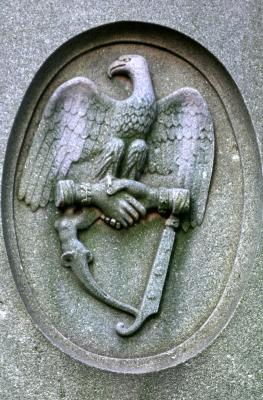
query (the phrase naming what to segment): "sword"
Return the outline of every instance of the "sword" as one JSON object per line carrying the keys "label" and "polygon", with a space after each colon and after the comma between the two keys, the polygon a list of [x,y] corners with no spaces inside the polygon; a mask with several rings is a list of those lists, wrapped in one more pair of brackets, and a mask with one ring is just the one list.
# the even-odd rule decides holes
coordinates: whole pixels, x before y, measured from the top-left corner
{"label": "sword", "polygon": [[147,285],[139,311],[134,321],[130,326],[125,326],[124,322],[119,322],[116,327],[117,333],[122,336],[129,336],[136,332],[142,325],[145,320],[150,316],[156,314],[159,310],[161,300],[164,286],[169,266],[171,256],[173,249],[176,236],[176,228],[178,228],[180,223],[179,219],[172,214],[166,221],[154,262],[152,267]]}
{"label": "sword", "polygon": [[[166,211],[167,207],[171,207],[173,211],[169,218],[166,220],[165,225],[150,274],[144,295],[139,309],[117,300],[105,292],[97,283],[94,279],[90,271],[89,266],[91,260],[89,252],[86,248],[79,240],[77,234],[78,230],[86,229],[94,223],[99,218],[105,219],[96,214],[88,212],[77,215],[65,215],[56,222],[56,229],[58,230],[63,252],[62,256],[63,264],[71,267],[73,271],[78,278],[85,286],[88,291],[96,298],[111,306],[134,316],[135,320],[130,326],[126,326],[123,322],[119,322],[116,326],[117,333],[122,336],[130,336],[138,330],[149,316],[156,314],[159,310],[162,295],[176,236],[176,228],[180,226],[180,221],[174,214],[185,212],[189,209],[189,191],[184,189],[169,189],[161,188],[158,200],[159,204],[158,212]],[[82,185],[75,184],[73,181],[60,181],[57,186],[56,199],[56,205],[69,205],[82,200],[83,194]],[[138,182],[132,181],[132,188],[134,193],[139,192],[144,186]],[[107,193],[110,195],[114,194],[109,186]],[[172,196],[173,200],[169,202],[169,197],[167,194]],[[84,189],[84,201],[86,201],[86,192]],[[124,183],[130,184],[130,180]],[[121,189],[123,189],[123,182]]]}

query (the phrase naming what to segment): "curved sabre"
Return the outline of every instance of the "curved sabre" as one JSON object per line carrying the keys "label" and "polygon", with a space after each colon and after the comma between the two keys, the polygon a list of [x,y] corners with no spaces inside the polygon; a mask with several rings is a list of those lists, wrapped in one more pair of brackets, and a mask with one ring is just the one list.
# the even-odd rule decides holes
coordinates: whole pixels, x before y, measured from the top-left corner
{"label": "curved sabre", "polygon": [[161,300],[168,269],[176,235],[175,229],[179,227],[179,219],[172,214],[166,221],[153,265],[150,274],[147,286],[143,298],[140,309],[134,321],[130,326],[125,326],[124,322],[119,322],[116,327],[117,333],[122,336],[129,336],[135,333],[149,316],[156,314],[159,310]]}

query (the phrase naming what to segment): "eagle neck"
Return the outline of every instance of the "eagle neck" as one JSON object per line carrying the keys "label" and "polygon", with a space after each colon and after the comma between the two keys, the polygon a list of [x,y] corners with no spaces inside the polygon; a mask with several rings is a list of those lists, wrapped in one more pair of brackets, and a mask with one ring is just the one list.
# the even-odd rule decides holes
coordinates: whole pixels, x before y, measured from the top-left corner
{"label": "eagle neck", "polygon": [[132,102],[136,102],[140,100],[140,99],[147,100],[147,102],[152,103],[155,101],[155,96],[153,87],[149,71],[145,71],[138,71],[135,73],[131,73],[130,76],[132,82],[133,88],[133,92],[129,99]]}

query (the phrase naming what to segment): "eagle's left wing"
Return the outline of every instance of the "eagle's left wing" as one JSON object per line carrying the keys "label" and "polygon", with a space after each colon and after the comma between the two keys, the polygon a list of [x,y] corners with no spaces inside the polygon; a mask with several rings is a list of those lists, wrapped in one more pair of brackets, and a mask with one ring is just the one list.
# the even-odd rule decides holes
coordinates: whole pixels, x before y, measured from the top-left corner
{"label": "eagle's left wing", "polygon": [[[182,88],[157,102],[158,112],[158,116],[148,140],[149,146],[148,173],[158,175],[164,176],[174,187],[183,188],[190,190],[191,201],[190,210],[190,218],[189,222],[192,227],[201,224],[204,216],[212,172],[214,157],[214,130],[211,115],[204,99],[197,90],[189,88]],[[188,229],[185,223],[184,228]]]}

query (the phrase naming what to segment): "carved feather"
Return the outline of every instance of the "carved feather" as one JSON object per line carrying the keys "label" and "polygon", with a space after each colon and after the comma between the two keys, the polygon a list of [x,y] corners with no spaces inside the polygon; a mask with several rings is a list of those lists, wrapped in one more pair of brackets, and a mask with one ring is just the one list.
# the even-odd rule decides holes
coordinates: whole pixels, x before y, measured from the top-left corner
{"label": "carved feather", "polygon": [[[154,124],[148,139],[149,147],[148,167],[147,169],[150,174],[155,174],[165,176],[169,176],[169,182],[172,178],[173,186],[189,189],[191,194],[191,202],[190,219],[188,223],[193,227],[201,224],[203,219],[208,195],[212,172],[214,156],[214,130],[211,115],[205,101],[198,91],[190,88],[182,88],[157,102],[158,116]],[[187,224],[185,220],[184,228],[187,230]]]}
{"label": "carved feather", "polygon": [[84,147],[87,154],[87,149],[91,151],[95,143],[102,143],[109,139],[109,132],[107,124],[109,123],[112,110],[115,106],[114,100],[105,95],[101,95],[93,82],[88,79],[83,77],[79,77],[68,81],[60,86],[54,93],[49,100],[45,108],[37,131],[34,137],[24,168],[20,183],[18,196],[20,200],[24,200],[31,208],[34,211],[41,207],[45,207],[52,197],[54,184],[58,179],[63,179],[67,174],[72,163],[78,161],[81,157]]}

